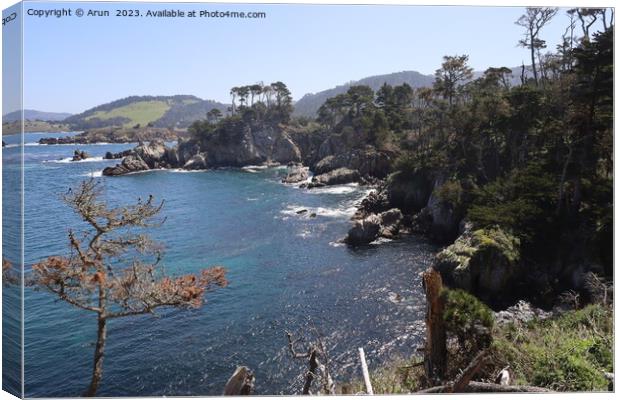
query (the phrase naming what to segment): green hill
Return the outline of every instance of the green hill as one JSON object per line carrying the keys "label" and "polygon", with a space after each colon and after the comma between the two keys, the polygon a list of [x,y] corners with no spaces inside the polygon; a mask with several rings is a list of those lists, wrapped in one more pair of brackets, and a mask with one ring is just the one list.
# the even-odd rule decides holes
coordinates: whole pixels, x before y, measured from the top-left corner
{"label": "green hill", "polygon": [[227,105],[209,100],[204,100],[194,96],[184,95],[174,96],[132,96],[101,105],[90,109],[82,113],[71,116],[63,121],[71,126],[75,130],[82,130],[114,126],[128,128],[139,125],[166,128],[186,128],[197,119],[205,118],[206,113],[212,109],[216,108],[223,112],[227,110]]}

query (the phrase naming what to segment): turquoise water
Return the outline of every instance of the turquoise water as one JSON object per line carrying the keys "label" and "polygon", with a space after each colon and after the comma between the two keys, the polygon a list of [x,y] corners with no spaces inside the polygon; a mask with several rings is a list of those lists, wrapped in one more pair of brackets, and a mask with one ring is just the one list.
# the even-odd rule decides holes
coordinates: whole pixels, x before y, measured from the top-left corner
{"label": "turquoise water", "polygon": [[[418,273],[428,266],[435,248],[419,236],[354,250],[336,243],[346,234],[355,205],[365,194],[367,189],[349,185],[309,191],[279,183],[284,169],[221,170],[196,172],[154,171],[114,178],[101,177],[100,170],[116,161],[100,160],[106,151],[121,151],[133,145],[81,145],[94,159],[77,163],[67,161],[77,146],[25,146],[25,262],[27,266],[49,255],[67,252],[67,228],[81,226],[78,218],[60,201],[59,196],[91,175],[102,181],[111,204],[130,203],[150,195],[166,201],[162,214],[168,219],[164,225],[151,231],[152,236],[166,245],[165,267],[170,274],[195,272],[209,265],[226,265],[230,286],[209,294],[206,305],[198,310],[163,310],[158,317],[146,316],[110,321],[101,396],[176,395],[218,395],[237,365],[246,365],[255,371],[257,394],[293,394],[301,390],[305,363],[289,357],[285,331],[308,332],[315,326],[328,345],[332,372],[337,378],[361,377],[356,349],[363,345],[372,368],[392,358],[413,355],[423,336],[424,301]],[[79,396],[89,382],[96,329],[95,316],[58,301],[48,294],[25,289],[25,391],[27,396]],[[35,143],[42,134],[28,134],[25,143]],[[4,148],[5,157],[19,148]],[[302,216],[294,212],[302,208],[310,211]],[[5,137],[6,143],[13,143],[18,137]]]}

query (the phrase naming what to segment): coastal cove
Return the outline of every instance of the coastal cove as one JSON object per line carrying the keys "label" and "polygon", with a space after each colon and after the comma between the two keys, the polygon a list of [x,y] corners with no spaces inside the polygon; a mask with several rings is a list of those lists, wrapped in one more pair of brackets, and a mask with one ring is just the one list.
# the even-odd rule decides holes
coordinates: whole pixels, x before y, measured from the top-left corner
{"label": "coastal cove", "polygon": [[[126,204],[151,195],[166,202],[161,214],[167,222],[151,231],[153,238],[166,244],[165,271],[173,276],[213,265],[228,267],[229,286],[210,295],[204,308],[187,312],[163,310],[158,317],[149,316],[113,321],[109,327],[108,362],[99,395],[218,395],[237,365],[247,365],[256,372],[256,394],[287,394],[300,392],[305,365],[289,356],[285,331],[304,332],[316,326],[327,344],[336,376],[358,378],[357,348],[363,346],[372,369],[392,360],[410,358],[423,342],[425,303],[419,273],[429,267],[438,247],[421,236],[413,235],[355,249],[339,244],[353,224],[350,220],[358,204],[370,189],[353,183],[309,190],[281,183],[286,171],[285,167],[206,170],[202,171],[154,170],[114,177],[102,176],[101,171],[119,161],[103,159],[107,152],[118,153],[135,147],[137,143],[115,144],[38,145],[38,140],[51,134],[25,134],[24,158],[25,184],[25,250],[27,267],[51,254],[65,254],[67,247],[67,228],[84,226],[59,197],[90,176],[102,181],[106,199],[111,205]],[[26,289],[26,396],[79,396],[89,375],[92,358],[92,344],[96,336],[93,316],[58,302],[48,293]],[[19,154],[18,136],[5,136],[5,180],[10,178],[12,153]],[[69,161],[75,149],[88,152],[89,158],[78,162]]]}

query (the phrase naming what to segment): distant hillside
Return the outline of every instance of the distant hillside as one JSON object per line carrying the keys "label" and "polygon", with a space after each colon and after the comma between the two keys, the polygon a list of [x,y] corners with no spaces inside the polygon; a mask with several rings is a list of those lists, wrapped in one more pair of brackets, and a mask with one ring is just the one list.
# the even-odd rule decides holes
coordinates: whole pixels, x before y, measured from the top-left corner
{"label": "distant hillside", "polygon": [[[73,114],[67,113],[46,112],[34,110],[25,109],[24,112],[24,119],[31,121],[62,121]],[[18,121],[22,118],[20,110],[6,114],[2,118],[3,123],[10,123]]]}
{"label": "distant hillside", "polygon": [[[372,76],[356,81],[352,81],[334,88],[322,91],[317,93],[304,95],[300,100],[295,103],[294,116],[315,117],[317,112],[320,107],[328,98],[333,97],[346,92],[351,86],[358,85],[365,85],[370,86],[375,92],[385,83],[392,86],[400,85],[407,83],[414,88],[424,87],[428,87],[432,86],[435,79],[435,75],[425,75],[415,71],[404,71],[389,74]],[[521,67],[513,67],[512,74],[511,84],[515,85],[520,83]],[[483,71],[474,71],[474,79],[483,76]],[[531,76],[531,67],[526,67],[525,76]]]}
{"label": "distant hillside", "polygon": [[365,85],[369,86],[376,91],[385,83],[392,86],[407,83],[414,88],[431,86],[434,80],[434,76],[430,75],[424,75],[415,71],[405,71],[383,75],[372,76],[357,81],[353,81],[336,87],[313,94],[306,94],[300,100],[295,103],[294,115],[299,116],[314,117],[322,104],[329,98],[346,92],[351,86],[360,85]]}
{"label": "distant hillside", "polygon": [[214,108],[220,109],[223,113],[227,110],[227,105],[213,101],[201,99],[197,97],[188,95],[178,95],[174,96],[131,96],[92,108],[82,113],[67,118],[64,122],[71,125],[74,130],[82,130],[115,126],[129,128],[137,125],[167,128],[186,128],[197,119],[205,118],[207,112]]}

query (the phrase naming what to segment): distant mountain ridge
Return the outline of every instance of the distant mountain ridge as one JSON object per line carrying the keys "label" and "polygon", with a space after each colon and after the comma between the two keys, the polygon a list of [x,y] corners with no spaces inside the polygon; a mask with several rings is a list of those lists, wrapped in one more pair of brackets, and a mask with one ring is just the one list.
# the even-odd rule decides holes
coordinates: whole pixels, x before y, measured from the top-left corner
{"label": "distant mountain ridge", "polygon": [[114,126],[130,127],[139,126],[147,126],[166,128],[186,128],[194,121],[205,118],[207,112],[215,108],[225,112],[229,105],[210,100],[204,100],[192,95],[177,95],[173,96],[131,96],[94,107],[79,114],[73,115],[63,121],[76,130],[83,130]]}
{"label": "distant mountain ridge", "polygon": [[372,76],[340,85],[334,88],[314,93],[306,94],[295,103],[294,115],[299,116],[314,117],[320,107],[327,99],[346,92],[351,86],[364,85],[371,87],[374,91],[378,90],[384,83],[393,86],[407,83],[414,88],[431,86],[434,80],[434,75],[425,75],[415,71],[401,71],[401,72]]}
{"label": "distant mountain ridge", "polygon": [[[30,121],[55,121],[53,122],[61,121],[73,115],[69,113],[47,112],[29,109],[24,109],[24,119]],[[3,123],[11,123],[22,120],[21,109],[13,112],[8,113],[2,117]]]}
{"label": "distant mountain ridge", "polygon": [[[371,76],[356,81],[352,81],[332,88],[315,93],[310,93],[305,95],[294,104],[294,111],[293,115],[307,117],[316,117],[319,108],[327,99],[346,92],[351,86],[360,85],[365,85],[371,87],[375,92],[385,83],[392,86],[401,85],[405,83],[409,84],[412,88],[427,87],[432,86],[435,79],[433,74],[426,75],[416,71],[402,71],[400,72]],[[511,84],[516,84],[520,82],[521,71],[521,67],[514,67],[512,70],[512,77]],[[481,77],[484,71],[474,71],[474,79]],[[526,66],[526,76],[530,75],[531,68]]]}

